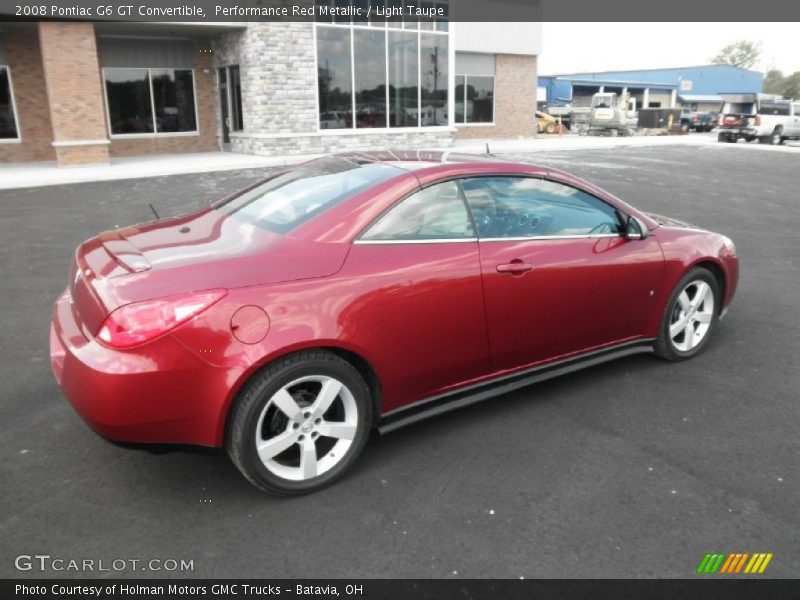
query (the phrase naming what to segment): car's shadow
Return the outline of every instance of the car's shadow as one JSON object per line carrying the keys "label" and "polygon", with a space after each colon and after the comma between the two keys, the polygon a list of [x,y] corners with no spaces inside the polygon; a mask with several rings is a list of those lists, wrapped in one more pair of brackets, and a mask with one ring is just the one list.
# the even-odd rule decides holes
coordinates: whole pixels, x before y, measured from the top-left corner
{"label": "car's shadow", "polygon": [[[565,404],[569,413],[582,413],[588,410],[587,400],[598,387],[615,387],[619,380],[621,395],[631,386],[629,374],[635,374],[633,388],[646,381],[651,371],[671,365],[648,355],[639,355],[592,367],[568,376],[545,381],[465,407],[427,419],[385,435],[373,430],[363,454],[348,473],[331,487],[346,496],[385,477],[393,477],[396,469],[404,470],[403,459],[404,449],[418,449],[427,445],[439,447],[438,440],[454,436],[468,436],[490,448],[493,442],[491,435],[477,435],[484,429],[514,429],[526,421],[551,418],[545,408],[554,404]],[[128,468],[122,473],[117,472],[117,483],[122,486],[138,485],[142,476],[148,479],[148,490],[167,501],[173,494],[184,498],[187,489],[196,490],[198,503],[212,503],[221,496],[242,501],[282,501],[287,498],[261,492],[243,478],[222,449],[207,449],[188,446],[163,445],[113,444],[135,452],[126,461]],[[603,411],[604,395],[591,399],[591,410]]]}

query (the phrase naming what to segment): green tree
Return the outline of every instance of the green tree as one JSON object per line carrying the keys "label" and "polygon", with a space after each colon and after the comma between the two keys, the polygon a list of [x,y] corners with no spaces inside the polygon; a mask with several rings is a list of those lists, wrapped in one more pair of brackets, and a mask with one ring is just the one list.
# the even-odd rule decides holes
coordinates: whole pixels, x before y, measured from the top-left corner
{"label": "green tree", "polygon": [[784,76],[781,71],[773,69],[768,71],[765,76],[763,89],[764,93],[780,95],[788,99],[800,99],[800,70],[790,75]]}
{"label": "green tree", "polygon": [[717,64],[726,64],[747,69],[753,67],[759,59],[761,50],[760,43],[757,43],[744,40],[740,40],[731,43],[724,47],[716,56],[711,59],[712,63]]}
{"label": "green tree", "polygon": [[774,94],[783,94],[785,78],[781,70],[772,69],[766,72],[764,81],[763,90],[765,93]]}
{"label": "green tree", "polygon": [[784,98],[797,100],[800,99],[800,71],[795,71],[792,75],[788,76],[784,79],[783,91],[782,94]]}

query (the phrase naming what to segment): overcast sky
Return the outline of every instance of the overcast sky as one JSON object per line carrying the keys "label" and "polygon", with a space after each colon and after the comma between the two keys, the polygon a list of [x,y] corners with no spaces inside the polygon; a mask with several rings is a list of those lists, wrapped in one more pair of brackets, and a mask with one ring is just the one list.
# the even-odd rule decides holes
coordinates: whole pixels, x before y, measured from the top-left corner
{"label": "overcast sky", "polygon": [[688,66],[707,64],[728,43],[742,39],[761,43],[761,59],[754,69],[763,71],[770,68],[779,68],[785,74],[800,70],[800,25],[796,23],[566,23],[544,22],[543,27],[543,48],[539,60],[539,75],[545,75],[574,72],[642,69]]}

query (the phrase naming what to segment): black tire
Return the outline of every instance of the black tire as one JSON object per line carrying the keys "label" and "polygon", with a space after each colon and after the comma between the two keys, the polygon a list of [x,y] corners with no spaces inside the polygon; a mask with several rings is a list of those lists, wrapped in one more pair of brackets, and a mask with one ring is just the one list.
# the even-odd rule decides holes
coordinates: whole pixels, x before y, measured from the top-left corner
{"label": "black tire", "polygon": [[719,133],[718,136],[718,142],[722,142],[729,143],[736,141],[733,137],[726,133]]}
{"label": "black tire", "polygon": [[[665,308],[655,346],[656,355],[666,360],[677,361],[689,359],[703,350],[707,345],[719,320],[719,305],[721,298],[718,281],[710,271],[702,267],[695,267],[686,273],[677,284]],[[714,300],[713,313],[707,330],[698,344],[686,351],[678,348],[669,333],[670,327],[675,320],[676,311],[680,311],[679,296],[687,287],[699,281],[705,282],[710,288]]]}
{"label": "black tire", "polygon": [[778,126],[771,134],[767,136],[763,136],[759,138],[759,143],[771,145],[780,145],[782,138],[782,129]]}
{"label": "black tire", "polygon": [[[329,485],[341,477],[354,463],[366,444],[372,426],[373,404],[369,389],[363,378],[351,364],[333,353],[322,350],[312,350],[297,353],[278,360],[268,365],[256,374],[244,385],[231,409],[226,430],[225,446],[232,461],[244,476],[259,489],[283,495],[298,495],[317,491]],[[263,434],[258,429],[260,417],[273,395],[286,385],[300,378],[309,376],[321,376],[333,378],[342,383],[350,392],[357,408],[357,424],[353,439],[343,456],[334,466],[320,475],[303,480],[293,480],[282,477],[271,471],[259,457],[256,447],[256,438]],[[284,416],[287,431],[292,421]],[[324,450],[321,455],[318,460],[326,459]],[[290,452],[296,444],[292,444],[285,452]]]}

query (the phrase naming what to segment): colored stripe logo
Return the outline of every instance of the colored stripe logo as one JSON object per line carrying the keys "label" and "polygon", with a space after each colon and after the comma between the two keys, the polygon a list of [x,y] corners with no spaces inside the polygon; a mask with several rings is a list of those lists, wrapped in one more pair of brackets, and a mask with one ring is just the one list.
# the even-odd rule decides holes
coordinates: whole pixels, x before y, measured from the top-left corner
{"label": "colored stripe logo", "polygon": [[773,553],[744,553],[706,553],[696,571],[699,574],[713,574],[717,573],[724,574],[762,574],[773,557]]}

